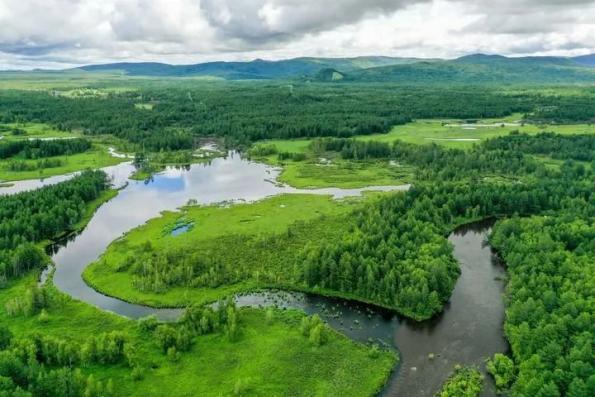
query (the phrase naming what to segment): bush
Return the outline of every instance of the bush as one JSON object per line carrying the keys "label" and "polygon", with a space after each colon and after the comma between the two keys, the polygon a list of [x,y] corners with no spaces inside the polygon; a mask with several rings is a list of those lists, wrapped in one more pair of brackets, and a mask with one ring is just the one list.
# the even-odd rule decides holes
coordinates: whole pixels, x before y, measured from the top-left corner
{"label": "bush", "polygon": [[512,360],[508,357],[500,353],[496,353],[492,359],[488,360],[487,365],[487,370],[494,378],[496,385],[499,390],[503,390],[508,388],[514,379],[515,374],[514,371],[514,364]]}

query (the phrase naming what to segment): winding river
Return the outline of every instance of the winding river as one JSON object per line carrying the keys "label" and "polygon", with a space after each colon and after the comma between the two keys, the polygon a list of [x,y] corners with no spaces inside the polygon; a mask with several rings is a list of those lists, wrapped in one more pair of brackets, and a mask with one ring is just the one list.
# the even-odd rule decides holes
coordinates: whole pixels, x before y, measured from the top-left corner
{"label": "winding river", "polygon": [[[294,292],[270,291],[239,295],[236,299],[239,306],[276,306],[301,309],[310,314],[317,313],[333,327],[353,339],[363,342],[374,341],[398,349],[402,359],[380,395],[385,396],[432,396],[452,371],[455,364],[483,366],[485,359],[497,352],[506,352],[507,346],[502,330],[504,311],[502,299],[504,270],[485,242],[491,226],[489,222],[480,222],[459,228],[449,236],[462,271],[450,300],[441,314],[427,321],[417,322],[405,319],[391,312],[350,301]],[[358,195],[367,190],[407,190],[409,185],[376,187],[361,189],[331,189],[301,190],[274,183],[280,171],[266,165],[245,160],[231,151],[226,158],[218,158],[207,164],[196,164],[183,168],[169,168],[146,182],[127,180],[134,168],[128,161],[106,169],[116,186],[122,187],[118,196],[101,206],[82,233],[51,246],[51,251],[55,266],[53,282],[59,289],[73,297],[110,311],[132,318],[155,314],[162,320],[175,320],[182,312],[178,309],[158,309],[132,304],[100,294],[84,283],[81,274],[87,265],[99,258],[110,243],[128,231],[167,210],[175,210],[192,199],[201,205],[226,201],[253,201],[277,194],[303,192],[332,195],[337,198]],[[44,181],[18,182],[7,188],[0,188],[0,194],[9,194],[68,179],[71,175]],[[487,376],[483,396],[495,396],[494,387]]]}

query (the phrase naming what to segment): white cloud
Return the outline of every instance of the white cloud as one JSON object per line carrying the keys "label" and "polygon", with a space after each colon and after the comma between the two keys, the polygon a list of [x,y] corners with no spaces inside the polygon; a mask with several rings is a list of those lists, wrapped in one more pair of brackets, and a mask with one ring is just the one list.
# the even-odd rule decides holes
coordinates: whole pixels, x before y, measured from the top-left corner
{"label": "white cloud", "polygon": [[149,60],[176,63],[190,63],[216,59],[233,60],[259,57],[271,59],[298,56],[353,56],[367,54],[428,57],[453,57],[474,52],[501,53],[506,55],[547,54],[571,55],[595,52],[595,1],[589,0],[357,0],[339,0],[332,2],[310,0],[0,0],[0,68],[64,67],[89,63]]}

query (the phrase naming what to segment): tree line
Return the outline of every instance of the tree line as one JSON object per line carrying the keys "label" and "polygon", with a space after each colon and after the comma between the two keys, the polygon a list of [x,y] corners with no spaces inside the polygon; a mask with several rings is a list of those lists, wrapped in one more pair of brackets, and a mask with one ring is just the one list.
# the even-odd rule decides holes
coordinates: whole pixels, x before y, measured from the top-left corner
{"label": "tree line", "polygon": [[14,141],[0,144],[0,159],[5,159],[17,156],[23,159],[37,159],[65,155],[70,155],[87,151],[91,148],[91,143],[88,139],[80,138],[75,138],[71,139],[65,139],[43,140],[39,139]]}

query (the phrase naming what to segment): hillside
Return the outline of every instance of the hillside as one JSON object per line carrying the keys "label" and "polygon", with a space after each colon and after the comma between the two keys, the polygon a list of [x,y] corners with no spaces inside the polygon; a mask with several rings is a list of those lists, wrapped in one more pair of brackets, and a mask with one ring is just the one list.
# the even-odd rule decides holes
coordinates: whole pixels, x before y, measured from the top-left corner
{"label": "hillside", "polygon": [[397,58],[378,56],[369,56],[367,57],[343,58],[299,58],[275,61],[270,61],[258,59],[247,62],[225,62],[221,61],[202,63],[190,65],[174,65],[159,63],[118,63],[84,66],[77,69],[89,72],[104,72],[108,71],[119,72],[134,76],[191,77],[209,76],[233,80],[244,79],[277,79],[301,77],[315,74],[324,69],[335,69],[347,72],[367,68],[412,63],[420,60],[413,58]]}
{"label": "hillside", "polygon": [[453,84],[546,84],[562,84],[595,83],[595,70],[584,66],[569,58],[555,57],[532,57],[512,58],[496,55],[475,54],[447,61],[429,62],[420,62],[402,65],[393,65],[366,69],[353,72],[346,76],[345,81],[371,82],[393,82],[413,84],[448,83]]}

